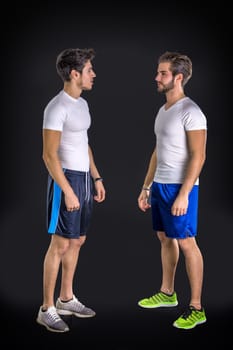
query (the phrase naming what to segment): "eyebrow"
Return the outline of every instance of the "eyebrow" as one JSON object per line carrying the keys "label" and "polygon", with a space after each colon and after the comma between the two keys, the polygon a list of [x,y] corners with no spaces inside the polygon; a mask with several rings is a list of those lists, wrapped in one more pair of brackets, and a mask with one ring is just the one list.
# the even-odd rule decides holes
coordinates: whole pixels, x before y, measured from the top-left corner
{"label": "eyebrow", "polygon": [[158,70],[157,73],[165,73],[169,72],[169,70]]}

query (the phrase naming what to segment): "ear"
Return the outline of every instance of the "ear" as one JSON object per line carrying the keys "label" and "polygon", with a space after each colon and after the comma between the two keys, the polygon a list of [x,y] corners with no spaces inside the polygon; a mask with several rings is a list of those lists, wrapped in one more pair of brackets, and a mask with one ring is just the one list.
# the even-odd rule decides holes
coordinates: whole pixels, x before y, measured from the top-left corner
{"label": "ear", "polygon": [[73,79],[78,79],[80,76],[81,75],[80,72],[76,71],[78,70],[72,69],[70,74],[70,78]]}
{"label": "ear", "polygon": [[182,73],[178,73],[175,78],[176,80],[177,81],[182,84],[183,78],[183,74]]}

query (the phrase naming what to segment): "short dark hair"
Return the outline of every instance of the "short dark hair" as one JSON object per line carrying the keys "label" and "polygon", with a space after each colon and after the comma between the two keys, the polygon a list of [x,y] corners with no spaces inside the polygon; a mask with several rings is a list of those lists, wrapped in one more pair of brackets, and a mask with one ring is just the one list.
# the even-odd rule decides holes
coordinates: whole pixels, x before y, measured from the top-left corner
{"label": "short dark hair", "polygon": [[178,52],[173,52],[167,51],[161,55],[158,60],[158,63],[167,62],[171,63],[170,64],[170,69],[173,75],[174,76],[182,72],[183,76],[182,86],[184,86],[192,76],[192,62],[190,58],[186,55],[182,54]]}
{"label": "short dark hair", "polygon": [[82,49],[78,48],[69,48],[64,50],[57,56],[56,65],[57,72],[63,81],[63,82],[68,81],[70,81],[70,74],[73,69],[76,70],[81,73],[87,61],[89,60],[91,61],[95,56],[95,52],[93,48],[86,48]]}

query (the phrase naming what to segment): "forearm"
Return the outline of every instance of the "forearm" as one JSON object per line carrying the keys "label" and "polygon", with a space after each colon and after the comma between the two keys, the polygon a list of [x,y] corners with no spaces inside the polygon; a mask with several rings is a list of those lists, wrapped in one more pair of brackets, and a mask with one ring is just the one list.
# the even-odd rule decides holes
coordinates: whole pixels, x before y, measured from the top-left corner
{"label": "forearm", "polygon": [[202,169],[205,161],[205,156],[203,155],[202,157],[194,156],[191,157],[188,164],[186,171],[185,177],[182,185],[180,190],[180,194],[188,195],[192,189],[201,172]]}
{"label": "forearm", "polygon": [[73,195],[73,191],[66,178],[64,174],[58,153],[61,137],[61,132],[55,130],[43,129],[43,150],[42,157],[46,167],[48,171],[51,176],[61,189],[66,196]]}
{"label": "forearm", "polygon": [[148,188],[150,187],[153,181],[155,173],[157,162],[156,150],[154,150],[151,157],[148,168],[147,173],[144,180],[143,187]]}
{"label": "forearm", "polygon": [[195,130],[187,132],[187,141],[189,154],[189,158],[187,166],[184,180],[180,190],[180,194],[184,195],[188,195],[193,187],[200,174],[204,164],[206,157],[206,130]]}
{"label": "forearm", "polygon": [[94,159],[93,153],[89,145],[88,148],[89,157],[90,165],[90,172],[93,179],[99,178],[101,177],[99,172],[96,166]]}
{"label": "forearm", "polygon": [[45,165],[48,171],[51,176],[61,189],[65,195],[69,195],[69,194],[73,193],[73,191],[71,187],[64,174],[59,158],[56,156],[45,156],[44,154],[43,158]]}

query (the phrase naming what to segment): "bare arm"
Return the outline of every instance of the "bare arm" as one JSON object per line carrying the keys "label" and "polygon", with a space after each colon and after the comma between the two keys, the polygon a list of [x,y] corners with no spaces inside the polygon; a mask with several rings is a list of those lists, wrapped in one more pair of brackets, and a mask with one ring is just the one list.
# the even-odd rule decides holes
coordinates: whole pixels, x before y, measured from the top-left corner
{"label": "bare arm", "polygon": [[150,204],[148,203],[149,193],[149,189],[153,181],[157,163],[156,147],[151,156],[147,172],[144,182],[143,188],[138,198],[138,204],[139,208],[143,211],[146,211],[146,209],[150,208]]}
{"label": "bare arm", "polygon": [[172,206],[171,210],[173,215],[177,215],[177,216],[185,214],[187,212],[188,204],[188,196],[192,188],[200,174],[204,164],[206,157],[206,142],[207,134],[206,130],[194,130],[187,132],[187,140],[189,152],[189,160],[184,181],[182,185],[178,195]]}
{"label": "bare arm", "polygon": [[58,150],[60,143],[61,136],[61,132],[59,131],[44,129],[43,132],[43,152],[42,157],[45,164],[51,176],[61,189],[65,196],[65,201],[67,209],[68,210],[78,209],[80,205],[78,199],[66,178],[62,169],[61,163],[58,154]]}
{"label": "bare arm", "polygon": [[[96,192],[96,194],[94,197],[94,198],[97,202],[101,202],[105,200],[105,189],[102,181],[94,181],[95,188]],[[90,146],[88,146],[88,150],[90,162],[90,171],[91,175],[94,180],[97,178],[101,178],[100,174],[97,168],[94,160],[93,153]]]}

